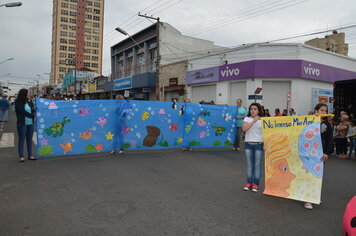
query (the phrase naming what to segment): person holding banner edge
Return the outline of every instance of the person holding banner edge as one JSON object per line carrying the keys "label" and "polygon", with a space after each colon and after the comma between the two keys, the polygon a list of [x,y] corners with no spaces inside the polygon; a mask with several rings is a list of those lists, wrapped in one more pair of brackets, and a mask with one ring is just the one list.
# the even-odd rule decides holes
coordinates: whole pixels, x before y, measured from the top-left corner
{"label": "person holding banner edge", "polygon": [[247,117],[244,118],[242,128],[243,131],[246,132],[245,137],[245,149],[247,160],[247,183],[243,189],[248,192],[251,188],[253,192],[258,192],[259,185],[261,177],[261,166],[263,155],[263,147],[262,130],[260,117],[263,113],[261,105],[258,103],[252,103],[249,107]]}
{"label": "person holding banner edge", "polygon": [[235,140],[234,141],[233,150],[235,150],[240,151],[241,133],[241,128],[243,124],[243,120],[246,116],[247,112],[246,108],[242,106],[242,99],[237,99],[236,101],[237,107],[236,126]]}
{"label": "person holding banner edge", "polygon": [[[334,149],[333,142],[333,129],[331,125],[328,120],[328,117],[321,117],[320,129],[321,135],[322,147],[323,151],[323,155],[320,160],[322,161],[326,161],[330,155],[332,155]],[[324,115],[328,113],[328,108],[326,104],[324,103],[319,103],[315,106],[314,111],[315,116],[320,116]],[[304,205],[305,208],[310,210],[314,209],[312,203],[306,202]]]}

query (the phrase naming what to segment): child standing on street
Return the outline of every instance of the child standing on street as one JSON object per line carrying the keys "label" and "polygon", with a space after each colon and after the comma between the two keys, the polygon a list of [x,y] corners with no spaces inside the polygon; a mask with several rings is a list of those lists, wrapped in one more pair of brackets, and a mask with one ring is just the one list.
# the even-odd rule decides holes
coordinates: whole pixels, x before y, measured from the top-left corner
{"label": "child standing on street", "polygon": [[246,132],[245,137],[245,149],[247,160],[247,183],[243,189],[247,191],[251,189],[254,192],[258,192],[261,176],[261,166],[263,155],[263,150],[262,131],[260,117],[263,113],[261,105],[258,103],[252,103],[249,108],[248,115],[244,118],[243,122],[242,131]]}

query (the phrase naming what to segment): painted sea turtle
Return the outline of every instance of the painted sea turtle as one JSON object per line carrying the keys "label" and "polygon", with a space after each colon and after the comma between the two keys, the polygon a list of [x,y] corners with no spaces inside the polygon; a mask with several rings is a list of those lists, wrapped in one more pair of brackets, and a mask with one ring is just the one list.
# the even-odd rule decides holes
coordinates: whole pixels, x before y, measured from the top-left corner
{"label": "painted sea turtle", "polygon": [[50,127],[44,130],[45,133],[49,136],[51,136],[55,138],[63,135],[63,130],[64,126],[70,122],[70,118],[68,117],[64,117],[62,122],[57,122],[53,123]]}

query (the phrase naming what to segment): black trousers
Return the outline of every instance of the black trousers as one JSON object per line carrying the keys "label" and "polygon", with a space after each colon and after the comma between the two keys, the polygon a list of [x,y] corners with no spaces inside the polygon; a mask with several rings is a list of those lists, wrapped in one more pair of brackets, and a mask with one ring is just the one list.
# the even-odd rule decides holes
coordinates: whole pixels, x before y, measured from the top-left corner
{"label": "black trousers", "polygon": [[347,154],[347,138],[335,138],[336,152],[337,156],[339,154]]}

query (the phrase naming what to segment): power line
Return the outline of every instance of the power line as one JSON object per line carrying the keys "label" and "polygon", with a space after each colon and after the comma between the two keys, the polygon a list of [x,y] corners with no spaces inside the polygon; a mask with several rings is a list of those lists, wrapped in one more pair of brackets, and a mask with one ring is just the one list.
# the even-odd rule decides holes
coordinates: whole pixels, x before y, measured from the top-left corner
{"label": "power line", "polygon": [[[245,9],[240,10],[238,11],[234,11],[234,12],[224,16],[222,18],[214,19],[209,22],[204,23],[206,24],[200,25],[199,24],[199,28],[203,27],[204,28],[208,26],[216,24],[217,22],[224,21],[232,17],[238,17],[240,13],[241,14],[249,13],[250,11],[255,10],[259,8],[262,8],[267,5],[271,5],[277,2],[284,1],[282,0],[272,1],[267,0],[267,1],[260,3],[257,4],[252,7]],[[195,32],[196,26],[192,26],[194,27],[187,27],[189,28],[182,30],[188,32]]]}
{"label": "power line", "polygon": [[[145,13],[145,14],[150,15],[156,15],[158,13],[162,12],[184,0],[179,0],[175,2],[174,2],[168,6],[162,9],[158,9],[161,7],[175,0],[169,0],[168,2],[164,3],[157,7]],[[129,24],[124,27],[129,27],[130,25],[131,30],[135,29],[136,26],[139,25],[145,21],[145,19],[141,19],[139,18]],[[114,34],[114,38],[111,38],[110,41],[111,41],[121,36],[117,35]],[[132,25],[131,24],[135,22],[138,21],[136,24]],[[157,8],[158,10],[154,12],[153,10],[156,10]]]}
{"label": "power line", "polygon": [[[262,42],[253,43],[236,45],[234,46],[230,46],[225,48],[220,51],[214,52],[210,52],[202,53],[199,55],[204,56],[212,56],[227,52],[236,50],[236,48],[244,46],[252,45],[256,45],[274,42],[283,41],[298,38],[325,33],[327,32],[331,32],[335,30],[348,29],[356,27],[356,24],[352,24],[350,25],[334,28],[332,28],[328,30],[317,31],[301,34],[290,36],[285,37],[271,40],[267,40]],[[184,54],[190,53],[188,54],[196,54],[185,58],[186,59],[197,57],[198,53],[193,53],[199,51],[187,51],[182,49],[178,49],[185,52]],[[172,58],[174,59],[167,60],[166,58],[166,61],[172,61],[177,59]],[[165,56],[174,55],[172,54],[165,54]],[[242,55],[241,52],[240,55]]]}
{"label": "power line", "polygon": [[[126,25],[124,25],[128,22],[133,18],[137,16],[137,14],[135,14],[133,15],[129,18],[120,24],[118,25],[123,28],[128,26]],[[150,5],[140,11],[144,11],[148,9],[153,6],[162,1],[165,1],[163,0],[159,0]],[[112,30],[104,36],[104,41],[107,36],[108,38],[112,37],[112,35],[116,35],[114,34],[113,33],[110,37],[109,34],[110,34],[116,31],[114,30]],[[141,18],[138,18],[133,22],[138,21],[136,20]],[[132,23],[127,24],[129,25]]]}
{"label": "power line", "polygon": [[[262,15],[273,12],[283,9],[293,6],[306,2],[311,0],[303,0],[299,2],[295,3],[290,3],[294,0],[287,2],[278,5],[277,4],[277,8],[274,8],[275,6],[268,7],[264,9],[260,10],[256,12],[249,13],[240,17],[236,19],[232,19],[224,22],[223,24],[219,23],[215,24],[212,26],[208,28],[203,28],[199,27],[200,29],[196,31],[187,33],[185,34],[195,35],[200,34],[207,31],[211,31],[212,29],[219,28],[239,22],[256,17]],[[281,6],[286,4],[290,4],[289,5],[283,6]]]}

